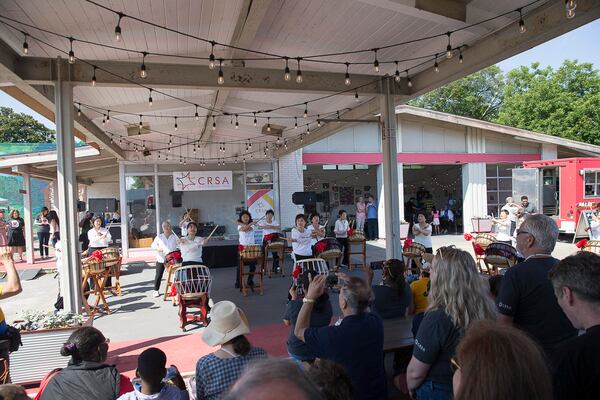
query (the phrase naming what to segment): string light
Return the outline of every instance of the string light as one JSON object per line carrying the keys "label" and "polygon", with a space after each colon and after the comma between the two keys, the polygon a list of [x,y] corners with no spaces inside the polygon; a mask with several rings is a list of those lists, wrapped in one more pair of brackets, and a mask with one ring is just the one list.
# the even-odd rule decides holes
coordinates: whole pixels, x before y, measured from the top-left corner
{"label": "string light", "polygon": [[109,122],[110,120],[110,110],[108,110],[106,116],[106,122]]}
{"label": "string light", "polygon": [[460,47],[458,48],[459,52],[459,63],[462,64],[463,64],[464,60],[461,49]]}
{"label": "string light", "polygon": [[297,59],[297,63],[298,67],[296,77],[296,83],[301,84],[303,81],[302,70],[301,72],[300,63],[301,59],[299,56]]}
{"label": "string light", "polygon": [[212,118],[213,121],[212,126],[212,130],[215,131],[217,126],[216,123],[215,117],[213,115]]}
{"label": "string light", "polygon": [[27,38],[28,34],[26,33],[24,33],[24,41],[22,46],[22,50],[25,55],[27,55],[29,51],[29,44],[28,46]]}
{"label": "string light", "polygon": [[80,117],[82,113],[81,110],[81,103],[78,103],[77,113],[78,117]]}
{"label": "string light", "polygon": [[521,34],[523,34],[525,33],[527,29],[524,22],[522,12],[522,8],[520,8],[518,9],[519,15],[519,30]]}
{"label": "string light", "polygon": [[152,89],[149,89],[149,97],[148,99],[149,107],[152,107],[153,103],[152,94]]}
{"label": "string light", "polygon": [[106,123],[106,114],[103,114],[102,125],[104,126]]}
{"label": "string light", "polygon": [[142,115],[140,113],[139,118],[139,122],[138,135],[141,135],[141,133],[143,125],[142,119]]}
{"label": "string light", "polygon": [[405,69],[407,81],[407,85],[410,89],[413,85],[411,79],[409,75],[409,73],[408,68],[406,71]]}
{"label": "string light", "polygon": [[565,0],[566,18],[571,19],[575,17],[575,9],[577,8],[577,4],[576,0]]}
{"label": "string light", "polygon": [[357,90],[355,93],[355,101],[358,102],[359,102],[359,96]]}
{"label": "string light", "polygon": [[222,65],[223,59],[219,59],[219,69],[217,83],[220,85],[224,84],[224,76],[222,68]]}
{"label": "string light", "polygon": [[435,57],[434,69],[436,73],[439,73],[439,65],[437,60],[438,56],[437,53]]}
{"label": "string light", "polygon": [[288,147],[287,144],[287,140],[288,139],[284,140],[284,147],[287,151]]}
{"label": "string light", "polygon": [[320,128],[321,126],[320,116],[318,113],[317,118],[317,127]]}
{"label": "string light", "polygon": [[289,65],[289,58],[287,57],[285,57],[285,64],[284,75],[284,79],[285,81],[289,81],[291,79],[291,75]]}
{"label": "string light", "polygon": [[451,32],[447,32],[448,39],[448,43],[446,49],[446,57],[447,59],[451,59],[453,56],[453,52],[451,44]]}
{"label": "string light", "polygon": [[123,14],[121,13],[117,13],[118,15],[118,19],[117,24],[115,28],[115,39],[117,42],[121,40],[122,36],[122,31],[120,25],[121,20],[123,16]]}
{"label": "string light", "polygon": [[238,116],[239,115],[235,114],[235,129],[239,129]]}
{"label": "string light", "polygon": [[75,62],[75,55],[73,49],[73,43],[74,39],[71,37],[69,37],[70,46],[70,50],[68,54],[68,61],[70,64],[74,64]]}
{"label": "string light", "polygon": [[396,68],[395,73],[395,80],[396,82],[400,82],[401,79],[399,69],[399,62],[397,61],[395,61]]}
{"label": "string light", "polygon": [[271,131],[270,118],[269,116],[267,119],[267,131],[269,132]]}
{"label": "string light", "polygon": [[254,117],[253,124],[256,128],[257,124],[256,112],[253,113]]}
{"label": "string light", "polygon": [[199,120],[198,105],[195,105],[195,114],[194,116],[196,121],[198,121]]}
{"label": "string light", "polygon": [[305,118],[309,117],[308,116],[308,104],[307,102],[303,103],[305,104],[305,108],[303,116]]}
{"label": "string light", "polygon": [[306,130],[306,135],[310,135],[310,128],[308,124]]}
{"label": "string light", "polygon": [[351,85],[351,81],[349,73],[349,65],[351,65],[347,62],[346,61],[346,66],[345,81],[344,81],[346,86],[350,86]]}
{"label": "string light", "polygon": [[377,53],[378,49],[373,49],[374,53],[374,57],[375,57],[373,65],[375,72],[378,73],[380,72],[380,66],[379,62],[377,58]]}
{"label": "string light", "polygon": [[147,72],[145,62],[145,57],[146,57],[148,53],[146,52],[141,53],[143,54],[142,63],[140,69],[140,77],[143,79],[147,78]]}
{"label": "string light", "polygon": [[97,82],[96,73],[97,68],[95,65],[93,68],[93,74],[91,82],[92,86],[95,87]]}
{"label": "string light", "polygon": [[294,129],[297,129],[298,128],[297,117],[295,117],[295,120]]}
{"label": "string light", "polygon": [[174,119],[174,130],[177,131],[178,129],[177,116],[175,116]]}
{"label": "string light", "polygon": [[214,48],[216,43],[213,40],[211,43],[211,53],[209,56],[209,61],[208,65],[210,70],[213,70],[215,67],[215,61]]}

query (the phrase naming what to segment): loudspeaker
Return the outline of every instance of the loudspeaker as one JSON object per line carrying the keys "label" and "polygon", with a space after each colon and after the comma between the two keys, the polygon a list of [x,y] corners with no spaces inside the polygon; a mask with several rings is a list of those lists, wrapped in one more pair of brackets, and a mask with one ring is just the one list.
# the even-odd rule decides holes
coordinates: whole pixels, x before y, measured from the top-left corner
{"label": "loudspeaker", "polygon": [[292,202],[297,205],[302,205],[315,204],[317,201],[317,197],[316,192],[296,192],[292,194]]}
{"label": "loudspeaker", "polygon": [[182,193],[180,192],[174,192],[172,195],[172,207],[174,208],[178,208],[182,207]]}
{"label": "loudspeaker", "polygon": [[86,211],[86,207],[87,207],[86,203],[82,201],[78,201],[77,204],[77,211],[80,212]]}
{"label": "loudspeaker", "polygon": [[325,191],[318,194],[317,195],[317,202],[323,203],[325,204],[329,204],[330,200],[330,193],[329,191]]}

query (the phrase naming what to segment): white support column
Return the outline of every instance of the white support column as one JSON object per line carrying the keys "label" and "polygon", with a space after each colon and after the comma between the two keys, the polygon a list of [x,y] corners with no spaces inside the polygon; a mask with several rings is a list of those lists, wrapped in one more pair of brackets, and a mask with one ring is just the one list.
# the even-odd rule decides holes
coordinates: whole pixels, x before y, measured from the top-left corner
{"label": "white support column", "polygon": [[[488,214],[487,207],[487,196],[486,167],[486,163],[467,163],[462,166],[463,206],[463,228],[464,232],[471,232],[473,229],[471,218],[475,217],[482,217]],[[480,129],[474,128],[467,128],[467,149],[468,153],[485,153],[485,138],[483,133]]]}
{"label": "white support column", "polygon": [[129,258],[129,244],[128,240],[129,224],[129,211],[127,203],[126,190],[125,170],[125,166],[123,162],[119,162],[119,189],[120,195],[121,233],[121,252],[124,258]]}
{"label": "white support column", "polygon": [[35,251],[33,243],[33,235],[31,191],[31,179],[29,173],[24,173],[26,174],[22,174],[23,184],[23,189],[24,209],[24,213],[23,217],[25,222],[25,233],[26,255],[26,259],[28,264],[34,264],[34,255]]}
{"label": "white support column", "polygon": [[160,202],[159,189],[160,191],[159,180],[160,176],[158,174],[158,164],[154,164],[154,188],[155,206],[155,210],[156,214],[155,215],[156,235],[158,236],[162,231],[162,223],[160,209]]}
{"label": "white support column", "polygon": [[394,101],[391,92],[392,86],[389,76],[382,79],[383,89],[383,94],[380,101],[381,107],[382,128],[383,174],[383,198],[385,205],[385,220],[386,258],[396,258],[400,259],[402,256],[402,248],[400,238],[400,208],[398,186],[397,143],[397,128]]}
{"label": "white support column", "polygon": [[74,137],[73,132],[74,128],[73,111],[73,87],[71,82],[62,80],[63,73],[60,69],[63,67],[60,56],[57,61],[57,80],[55,84],[55,114],[57,145],[57,189],[59,209],[59,216],[61,223],[61,244],[60,248],[62,256],[62,284],[64,299],[64,309],[69,312],[80,313],[82,304],[81,295],[81,271],[78,236],[79,231],[77,217],[77,186],[74,161]]}

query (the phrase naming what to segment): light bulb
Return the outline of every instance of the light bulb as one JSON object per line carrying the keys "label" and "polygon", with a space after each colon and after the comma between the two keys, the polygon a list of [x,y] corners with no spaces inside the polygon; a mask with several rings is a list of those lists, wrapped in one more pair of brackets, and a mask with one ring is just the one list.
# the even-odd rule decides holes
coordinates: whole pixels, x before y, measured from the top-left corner
{"label": "light bulb", "polygon": [[451,43],[451,32],[447,32],[448,39],[448,43],[446,49],[446,55],[447,59],[451,59],[453,57],[453,53]]}
{"label": "light bulb", "polygon": [[359,102],[359,97],[358,92],[355,92],[355,96],[353,97],[355,97],[355,101],[358,102]]}
{"label": "light bulb", "polygon": [[576,0],[566,0],[565,2],[565,6],[566,10],[570,10],[574,11],[577,7],[577,3]]}
{"label": "light bulb", "polygon": [[77,114],[79,118],[80,117],[82,112],[81,111],[81,104],[78,104]]}
{"label": "light bulb", "polygon": [[294,129],[297,129],[298,128],[297,119],[295,116],[295,120]]}
{"label": "light bulb", "polygon": [[434,65],[434,69],[436,73],[439,73],[439,66],[437,60],[436,60]]}
{"label": "light bulb", "polygon": [[73,49],[73,43],[74,39],[71,37],[70,39],[69,37],[70,45],[70,50],[68,54],[68,61],[70,64],[74,64],[75,62],[75,57]]}
{"label": "light bulb", "polygon": [[29,48],[27,40],[27,34],[25,34],[25,38],[24,40],[22,49],[24,54],[28,54]]}
{"label": "light bulb", "polygon": [[351,85],[351,81],[349,73],[349,64],[350,63],[346,62],[346,67],[345,80],[344,82],[346,86],[350,86]]}
{"label": "light bulb", "polygon": [[257,125],[257,122],[256,113],[254,113],[254,117],[253,124],[256,128]]}
{"label": "light bulb", "polygon": [[195,110],[195,114],[194,116],[196,121],[198,121],[199,120],[198,107],[196,104],[195,108],[196,106]]}
{"label": "light bulb", "polygon": [[575,13],[574,9],[570,9],[566,10],[566,15],[567,19],[571,19],[575,17]]}
{"label": "light bulb", "polygon": [[404,71],[406,72],[407,84],[407,85],[410,89],[413,85],[411,79],[408,74],[408,70]]}
{"label": "light bulb", "polygon": [[400,74],[398,67],[399,63],[397,60],[395,63],[396,64],[395,79],[396,82],[400,82],[401,79]]}
{"label": "light bulb", "polygon": [[176,132],[178,130],[177,117],[174,117],[174,128]]}
{"label": "light bulb", "polygon": [[217,83],[220,85],[224,84],[224,75],[222,69],[222,59],[220,59],[219,62],[219,67],[218,78]]}
{"label": "light bulb", "polygon": [[300,58],[297,58],[297,62],[298,66],[296,77],[296,82],[299,84],[303,82],[303,78],[300,66]]}
{"label": "light bulb", "polygon": [[213,131],[216,130],[217,124],[216,126],[216,122],[213,116],[213,120],[212,129]]}
{"label": "light bulb", "polygon": [[215,61],[214,50],[215,42],[211,42],[211,53],[209,57],[209,63],[208,65],[210,70],[214,69],[215,65]]}
{"label": "light bulb", "polygon": [[291,79],[291,75],[289,66],[289,62],[287,58],[285,59],[286,63],[284,71],[284,77],[285,81],[289,81]]}
{"label": "light bulb", "polygon": [[379,61],[376,59],[375,58],[374,65],[375,72],[379,73],[380,71]]}
{"label": "light bulb", "polygon": [[[271,117],[267,118],[267,131],[269,132],[271,131],[270,118]],[[251,148],[251,143],[250,146]]]}
{"label": "light bulb", "polygon": [[238,117],[236,114],[235,119],[236,117],[235,125],[235,129],[238,129],[239,128]]}
{"label": "light bulb", "polygon": [[92,86],[96,86],[97,81],[96,74],[96,67],[94,67],[93,74],[91,82]]}
{"label": "light bulb", "polygon": [[523,19],[520,19],[519,22],[519,30],[521,34],[525,33],[526,31],[527,30]]}
{"label": "light bulb", "polygon": [[463,56],[461,51],[459,49],[459,63],[462,64],[464,60]]}

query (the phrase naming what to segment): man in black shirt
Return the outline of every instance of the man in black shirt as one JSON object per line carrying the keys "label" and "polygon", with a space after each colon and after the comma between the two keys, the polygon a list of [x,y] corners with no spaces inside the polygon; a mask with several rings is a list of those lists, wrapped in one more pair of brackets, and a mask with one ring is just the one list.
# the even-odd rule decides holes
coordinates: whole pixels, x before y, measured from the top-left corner
{"label": "man in black shirt", "polygon": [[600,256],[590,252],[581,252],[563,260],[550,271],[550,278],[553,284],[559,304],[575,328],[585,330],[584,334],[561,343],[554,351],[552,359],[552,368],[555,396],[555,400],[570,399],[597,399],[600,395]]}
{"label": "man in black shirt", "polygon": [[551,256],[558,237],[558,228],[556,224],[550,217],[540,214],[534,214],[525,220],[517,231],[517,249],[525,259],[525,261],[509,268],[503,278],[501,287],[497,300],[499,322],[509,325],[513,324],[527,333],[541,345],[549,357],[558,343],[575,336],[577,332],[572,326],[558,304],[551,281],[548,277],[548,272],[559,261]]}

